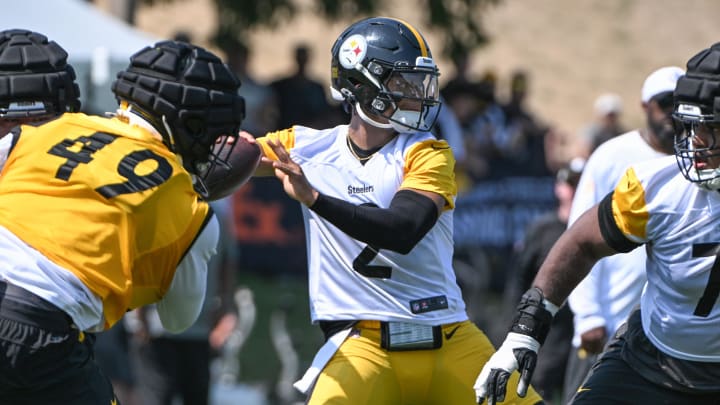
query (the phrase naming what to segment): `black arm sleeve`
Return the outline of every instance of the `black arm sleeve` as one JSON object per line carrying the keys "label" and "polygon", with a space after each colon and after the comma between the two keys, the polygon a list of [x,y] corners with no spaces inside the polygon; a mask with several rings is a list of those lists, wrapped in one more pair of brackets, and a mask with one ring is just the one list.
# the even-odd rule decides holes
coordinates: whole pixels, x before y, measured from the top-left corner
{"label": "black arm sleeve", "polygon": [[389,207],[385,209],[368,205],[355,205],[346,201],[320,194],[315,203],[309,208],[353,238],[366,243],[378,249],[387,249],[403,254],[409,253],[413,248],[435,224],[438,218],[438,212],[437,207],[431,199],[421,194],[408,190],[400,190],[394,197]]}
{"label": "black arm sleeve", "polygon": [[628,239],[618,227],[613,216],[612,207],[612,196],[613,192],[609,192],[599,204],[598,211],[598,217],[600,228],[603,238],[609,246],[619,252],[624,253],[628,252],[641,245]]}

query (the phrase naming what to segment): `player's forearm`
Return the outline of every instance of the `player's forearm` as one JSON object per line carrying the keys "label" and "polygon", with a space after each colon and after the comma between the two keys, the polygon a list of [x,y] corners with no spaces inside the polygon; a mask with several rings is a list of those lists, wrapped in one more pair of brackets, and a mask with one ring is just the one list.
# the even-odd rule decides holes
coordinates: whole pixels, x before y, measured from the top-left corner
{"label": "player's forearm", "polygon": [[[581,320],[593,318],[594,319],[603,319],[602,303],[599,296],[601,289],[600,280],[600,276],[603,272],[602,261],[594,266],[590,272],[573,290],[567,300],[567,302],[575,317],[576,323]],[[597,326],[594,321],[592,327]]]}
{"label": "player's forearm", "polygon": [[560,238],[552,248],[534,280],[533,285],[541,289],[546,299],[557,305],[561,305],[567,298],[572,291],[583,279],[587,275],[594,264],[601,258],[616,252],[608,247],[603,238],[599,228],[597,207],[593,207],[580,217]]}
{"label": "player's forearm", "polygon": [[350,236],[380,249],[386,249],[406,254],[419,242],[432,227],[438,219],[438,212],[437,207],[431,199],[416,192],[401,189],[396,195],[387,209],[366,205],[356,205],[336,198],[320,195],[309,208]]}

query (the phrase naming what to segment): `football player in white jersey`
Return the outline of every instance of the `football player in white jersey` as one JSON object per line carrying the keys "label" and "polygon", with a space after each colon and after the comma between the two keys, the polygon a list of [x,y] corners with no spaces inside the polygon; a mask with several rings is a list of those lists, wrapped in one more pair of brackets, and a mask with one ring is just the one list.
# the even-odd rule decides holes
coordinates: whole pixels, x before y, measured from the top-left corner
{"label": "football player in white jersey", "polygon": [[640,305],[617,332],[573,399],[574,404],[717,404],[720,397],[720,307],[717,303],[720,285],[720,115],[720,42],[694,56],[688,61],[686,74],[680,77],[674,91],[675,155],[638,163],[629,167],[613,191],[598,204],[589,209],[565,232],[552,249],[534,281],[533,286],[523,297],[510,333],[498,351],[484,367],[476,386],[479,396],[493,403],[498,396],[503,396],[507,387],[506,375],[518,369],[531,375],[537,350],[547,332],[551,315],[545,307],[561,304],[599,258],[619,252],[627,252],[643,244],[647,253],[646,268],[647,281],[640,300]]}
{"label": "football player in white jersey", "polygon": [[[574,315],[574,334],[566,374],[564,391],[565,403],[573,396],[601,352],[608,339],[625,321],[638,302],[645,282],[645,249],[639,248],[625,254],[615,255],[599,260],[588,275],[573,291],[568,298],[568,304]],[[614,188],[628,166],[633,163],[662,157],[673,153],[673,94],[678,78],[684,74],[684,69],[674,66],[667,66],[654,70],[644,81],[640,93],[642,105],[646,118],[646,126],[615,137],[601,144],[591,155],[581,177],[572,204],[569,220],[570,225],[585,211],[600,201]]]}
{"label": "football player in white jersey", "polygon": [[[331,75],[333,96],[345,101],[351,113],[350,124],[322,130],[296,126],[257,139],[265,155],[258,174],[277,175],[289,196],[301,202],[307,239],[311,317],[323,330],[327,340],[303,378],[294,385],[301,391],[309,394],[308,404],[396,405],[409,404],[475,404],[473,384],[481,368],[495,351],[489,339],[469,320],[452,267],[453,245],[453,211],[456,195],[453,155],[446,141],[438,141],[430,132],[440,107],[437,85],[438,69],[425,39],[411,24],[392,18],[371,18],[354,23],[339,36],[332,49]],[[510,393],[506,404],[537,404],[543,401],[532,389],[524,399]],[[511,381],[518,382],[517,372]]]}

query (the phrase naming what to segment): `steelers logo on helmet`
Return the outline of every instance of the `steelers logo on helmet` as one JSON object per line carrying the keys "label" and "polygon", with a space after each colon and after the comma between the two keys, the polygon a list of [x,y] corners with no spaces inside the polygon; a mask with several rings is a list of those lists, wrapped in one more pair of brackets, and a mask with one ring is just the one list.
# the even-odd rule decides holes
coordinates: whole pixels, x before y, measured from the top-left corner
{"label": "steelers logo on helmet", "polygon": [[720,190],[720,63],[720,42],[694,56],[688,61],[686,74],[678,79],[674,94],[675,109],[673,115],[675,134],[675,154],[679,169],[686,179],[705,189],[712,190]]}
{"label": "steelers logo on helmet", "polygon": [[352,35],[344,41],[340,48],[339,61],[342,66],[347,69],[354,69],[357,64],[363,61],[367,53],[367,43],[364,37],[360,35]]}
{"label": "steelers logo on helmet", "polygon": [[436,121],[440,106],[437,82],[439,72],[434,62],[427,43],[420,33],[408,23],[398,19],[378,17],[362,20],[352,25],[339,36],[332,50],[331,68],[332,94],[335,99],[343,100],[351,105],[363,121],[377,127],[391,129],[401,133],[423,131],[429,131]]}

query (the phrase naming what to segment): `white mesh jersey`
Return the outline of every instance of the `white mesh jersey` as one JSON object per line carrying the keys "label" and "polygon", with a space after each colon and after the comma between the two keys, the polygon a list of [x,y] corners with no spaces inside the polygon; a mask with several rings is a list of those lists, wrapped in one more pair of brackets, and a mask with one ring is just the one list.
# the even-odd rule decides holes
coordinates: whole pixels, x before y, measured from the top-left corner
{"label": "white mesh jersey", "polygon": [[[374,253],[367,244],[352,238],[306,207],[302,207],[305,227],[309,262],[309,287],[312,320],[361,320],[402,321],[433,325],[467,320],[465,308],[452,266],[453,246],[453,212],[456,189],[453,172],[454,159],[446,142],[436,140],[431,133],[399,134],[362,165],[351,153],[347,144],[348,127],[344,125],[325,130],[317,130],[296,126],[289,130],[268,134],[266,138],[278,139],[288,149],[293,160],[299,164],[310,182],[320,193],[356,204],[372,204],[386,209],[399,188],[413,188],[435,192],[445,197],[448,204],[435,225],[407,255],[381,249]],[[390,268],[390,278],[366,277],[356,270],[365,266],[385,266]],[[259,141],[267,157],[275,158],[261,137]]]}
{"label": "white mesh jersey", "polygon": [[646,244],[647,255],[647,283],[641,299],[642,324],[647,337],[664,353],[682,359],[704,362],[720,362],[720,306],[718,302],[720,267],[720,193],[702,189],[687,181],[678,170],[674,155],[630,166],[612,195],[612,214],[619,229],[628,239]]}

